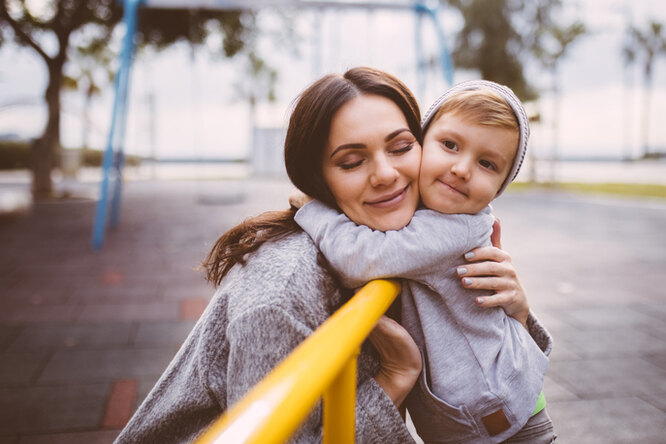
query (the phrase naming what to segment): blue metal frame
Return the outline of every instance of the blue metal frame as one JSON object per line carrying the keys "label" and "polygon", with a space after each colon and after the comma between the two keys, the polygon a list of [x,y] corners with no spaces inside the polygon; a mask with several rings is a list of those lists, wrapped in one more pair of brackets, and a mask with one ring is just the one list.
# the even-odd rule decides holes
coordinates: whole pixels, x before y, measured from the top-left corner
{"label": "blue metal frame", "polygon": [[[432,7],[426,6],[425,2],[421,0],[415,6],[415,10],[417,14],[416,45],[417,62],[418,64],[417,69],[422,69],[423,58],[422,54],[421,31],[422,16],[427,15],[431,18],[437,34],[440,52],[440,58],[441,68],[445,78],[449,86],[453,86],[453,78],[454,72],[452,60],[446,44],[446,40],[443,29],[438,18],[439,6],[439,2],[433,2],[436,4]],[[417,85],[423,91],[423,85]]]}
{"label": "blue metal frame", "polygon": [[102,246],[104,241],[107,221],[109,187],[112,187],[111,226],[116,227],[119,221],[120,203],[120,198],[124,157],[123,147],[127,116],[127,105],[131,64],[134,51],[134,40],[137,22],[137,14],[139,6],[144,0],[123,0],[124,8],[123,21],[126,27],[120,58],[120,65],[115,80],[115,93],[110,130],[102,164],[103,175],[100,187],[100,195],[97,204],[92,237],[92,249],[99,250]]}

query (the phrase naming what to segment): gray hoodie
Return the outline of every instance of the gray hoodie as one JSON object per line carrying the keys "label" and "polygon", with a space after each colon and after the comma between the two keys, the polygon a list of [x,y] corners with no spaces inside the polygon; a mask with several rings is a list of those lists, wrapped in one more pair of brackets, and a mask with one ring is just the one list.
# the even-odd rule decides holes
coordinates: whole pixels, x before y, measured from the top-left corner
{"label": "gray hoodie", "polygon": [[463,289],[455,269],[464,262],[463,255],[474,248],[490,245],[493,217],[488,207],[476,215],[444,214],[425,209],[417,211],[408,226],[396,231],[378,232],[366,226],[358,226],[344,215],[316,200],[305,205],[296,213],[296,221],[313,239],[326,258],[340,274],[344,285],[357,288],[372,279],[398,277],[409,279],[403,283],[402,300],[402,323],[422,350],[424,358],[424,370],[419,381],[407,400],[407,407],[419,434],[426,443],[498,443],[517,433],[534,412],[548,363],[545,352],[550,352],[551,342],[549,335],[542,329],[534,340],[524,327],[500,308],[485,308],[474,305],[474,297],[485,293]]}

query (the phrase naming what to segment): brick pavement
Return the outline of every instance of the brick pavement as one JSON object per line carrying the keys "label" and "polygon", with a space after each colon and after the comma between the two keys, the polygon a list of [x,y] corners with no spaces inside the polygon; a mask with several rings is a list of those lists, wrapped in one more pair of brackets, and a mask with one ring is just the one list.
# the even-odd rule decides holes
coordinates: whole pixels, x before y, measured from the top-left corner
{"label": "brick pavement", "polygon": [[[89,245],[95,203],[85,199],[35,205],[30,215],[14,220],[0,220],[0,434],[0,443],[109,443],[166,366],[213,292],[195,269],[217,236],[241,219],[264,210],[283,208],[290,185],[280,180],[233,180],[213,182],[130,182],[125,188],[120,228],[109,232],[103,252],[91,252]],[[503,222],[503,242],[513,257],[534,308],[555,336],[556,344],[544,389],[562,443],[663,443],[666,420],[666,296],[662,284],[666,255],[666,204],[572,197],[555,193],[508,194],[494,205]]]}

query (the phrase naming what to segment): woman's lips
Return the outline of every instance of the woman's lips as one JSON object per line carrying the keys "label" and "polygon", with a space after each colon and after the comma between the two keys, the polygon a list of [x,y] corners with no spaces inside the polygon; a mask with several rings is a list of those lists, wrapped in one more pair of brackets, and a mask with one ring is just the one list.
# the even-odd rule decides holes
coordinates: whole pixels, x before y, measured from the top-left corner
{"label": "woman's lips", "polygon": [[383,196],[375,200],[371,201],[366,201],[365,204],[378,208],[383,208],[392,206],[397,204],[401,202],[406,196],[409,185],[406,187],[389,194]]}

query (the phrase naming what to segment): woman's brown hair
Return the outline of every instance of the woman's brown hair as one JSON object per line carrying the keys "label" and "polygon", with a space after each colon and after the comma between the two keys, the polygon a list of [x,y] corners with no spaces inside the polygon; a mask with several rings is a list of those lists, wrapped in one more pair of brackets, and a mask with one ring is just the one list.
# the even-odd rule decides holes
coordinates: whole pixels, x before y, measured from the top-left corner
{"label": "woman's brown hair", "polygon": [[[333,207],[338,209],[335,199],[325,181],[322,173],[323,155],[328,140],[331,122],[335,114],[344,104],[361,95],[378,95],[388,98],[400,108],[411,131],[418,141],[422,142],[419,107],[411,91],[397,78],[385,72],[367,67],[356,67],[343,74],[328,74],[313,83],[299,97],[291,114],[285,140],[284,152],[287,174],[294,185],[304,193]],[[226,274],[237,263],[243,263],[246,254],[254,251],[267,241],[301,230],[294,220],[295,208],[282,211],[268,212],[248,219],[231,229],[219,238],[202,264],[206,272],[206,279],[218,286]]]}

